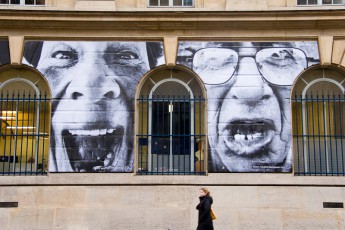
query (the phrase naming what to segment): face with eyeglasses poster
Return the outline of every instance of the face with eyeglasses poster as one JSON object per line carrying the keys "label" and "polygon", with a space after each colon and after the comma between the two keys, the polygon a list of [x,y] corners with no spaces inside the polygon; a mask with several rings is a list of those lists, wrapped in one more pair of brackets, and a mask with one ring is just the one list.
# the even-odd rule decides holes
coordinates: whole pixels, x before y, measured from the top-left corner
{"label": "face with eyeglasses poster", "polygon": [[209,172],[292,172],[292,142],[290,92],[294,81],[306,68],[319,62],[318,45],[315,41],[277,42],[190,42],[186,41],[179,43],[177,63],[189,67],[199,76],[206,86],[208,103],[208,133],[209,155]]}

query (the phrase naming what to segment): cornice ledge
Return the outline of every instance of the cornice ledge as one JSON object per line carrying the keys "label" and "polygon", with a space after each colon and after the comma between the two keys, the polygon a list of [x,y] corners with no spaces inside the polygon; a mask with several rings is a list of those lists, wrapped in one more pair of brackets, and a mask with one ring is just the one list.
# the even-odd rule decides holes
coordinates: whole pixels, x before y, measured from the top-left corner
{"label": "cornice ledge", "polygon": [[[164,19],[173,18],[183,20],[197,19],[204,18],[210,20],[220,18],[244,18],[248,17],[265,18],[273,18],[271,17],[282,18],[286,17],[293,18],[329,18],[327,17],[336,18],[345,18],[345,9],[331,10],[290,10],[282,11],[284,10],[276,11],[111,11],[72,11],[34,10],[18,10],[0,9],[0,18],[6,17],[15,19],[16,18],[31,18],[35,19],[53,18],[57,20],[67,20],[71,19],[76,20],[92,20],[100,18],[104,19],[127,18],[141,18],[154,20],[158,18],[166,18]],[[89,18],[85,18],[86,15]]]}
{"label": "cornice ledge", "polygon": [[[276,11],[254,12],[150,12],[110,12],[60,11],[38,11],[0,10],[0,28],[27,28],[38,29],[61,28],[68,30],[79,28],[82,29],[96,29],[100,28],[105,29],[145,29],[150,30],[165,29],[169,30],[176,29],[211,29],[240,28],[244,26],[247,28],[332,28],[343,28],[345,24],[345,10],[333,10],[294,11]],[[68,22],[68,28],[65,27]]]}

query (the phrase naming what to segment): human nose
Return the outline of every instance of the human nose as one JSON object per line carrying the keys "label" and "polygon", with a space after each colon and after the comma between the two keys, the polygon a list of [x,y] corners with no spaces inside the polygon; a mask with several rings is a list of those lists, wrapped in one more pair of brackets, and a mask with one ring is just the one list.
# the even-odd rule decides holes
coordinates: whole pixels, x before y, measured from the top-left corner
{"label": "human nose", "polygon": [[267,100],[273,96],[273,92],[272,90],[262,77],[258,69],[254,58],[250,57],[243,57],[239,62],[238,70],[235,74],[235,81],[230,90],[227,96],[229,99],[239,100],[243,103],[250,106],[254,106],[263,101]]}
{"label": "human nose", "polygon": [[120,87],[112,73],[106,64],[98,62],[92,63],[82,63],[75,68],[73,79],[67,89],[67,95],[69,95],[71,99],[75,100],[86,99],[90,100],[99,101],[106,99],[115,99],[119,97],[120,93]]}

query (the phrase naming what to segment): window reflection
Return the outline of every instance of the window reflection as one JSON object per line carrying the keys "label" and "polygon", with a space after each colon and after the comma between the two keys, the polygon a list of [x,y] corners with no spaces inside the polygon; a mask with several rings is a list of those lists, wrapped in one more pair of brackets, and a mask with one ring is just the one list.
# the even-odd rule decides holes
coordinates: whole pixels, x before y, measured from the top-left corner
{"label": "window reflection", "polygon": [[155,6],[170,7],[193,6],[193,0],[149,0],[149,6]]}
{"label": "window reflection", "polygon": [[0,4],[17,5],[45,5],[45,0],[0,0]]}

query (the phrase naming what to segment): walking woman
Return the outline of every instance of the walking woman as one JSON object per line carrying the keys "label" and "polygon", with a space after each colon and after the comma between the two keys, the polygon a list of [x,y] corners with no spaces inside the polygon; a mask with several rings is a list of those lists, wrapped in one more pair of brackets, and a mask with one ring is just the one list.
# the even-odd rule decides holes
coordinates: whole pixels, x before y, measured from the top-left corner
{"label": "walking woman", "polygon": [[211,206],[213,202],[213,200],[211,196],[210,197],[210,192],[205,188],[201,188],[199,192],[199,196],[200,202],[197,206],[196,209],[199,210],[198,221],[198,225],[197,230],[213,230],[213,224],[211,214]]}

